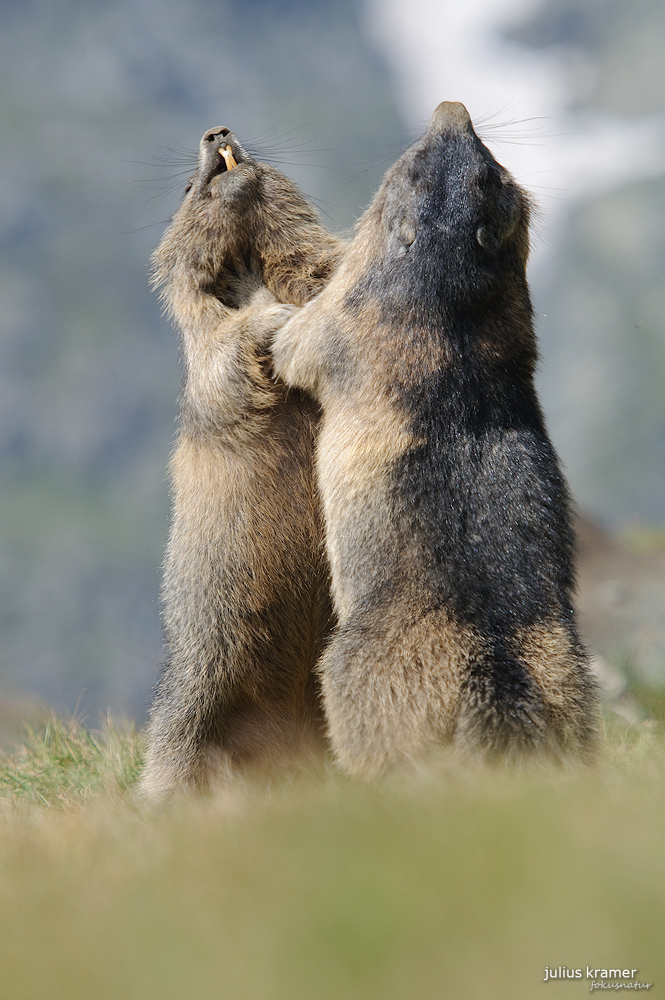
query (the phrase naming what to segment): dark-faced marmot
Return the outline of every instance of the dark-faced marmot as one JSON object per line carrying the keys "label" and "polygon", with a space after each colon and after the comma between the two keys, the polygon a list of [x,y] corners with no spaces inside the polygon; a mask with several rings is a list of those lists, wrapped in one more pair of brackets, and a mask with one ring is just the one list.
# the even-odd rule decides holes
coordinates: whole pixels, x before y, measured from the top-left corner
{"label": "dark-faced marmot", "polygon": [[285,325],[273,342],[274,369],[285,382],[310,392],[322,408],[316,463],[338,624],[319,665],[330,740],[341,765],[349,772],[370,777],[443,741],[489,754],[539,751],[590,753],[594,737],[595,691],[573,615],[573,543],[568,492],[545,427],[533,383],[536,347],[526,273],[530,200],[477,137],[463,105],[445,102],[437,108],[423,137],[389,170],[338,271],[323,292]]}
{"label": "dark-faced marmot", "polygon": [[313,450],[317,419],[316,406],[300,392],[286,389],[269,376],[262,346],[287,309],[274,301],[301,305],[321,289],[339,262],[343,244],[326,232],[296,186],[276,169],[254,161],[227,128],[213,128],[202,137],[197,171],[182,203],[153,258],[155,282],[180,332],[185,372],[180,408],[178,445],[171,461],[173,516],[164,569],[162,597],[168,659],[151,708],[142,790],[153,796],[207,783],[214,767],[235,769],[275,764],[321,738],[320,690],[313,669],[331,622],[329,579],[323,548],[322,524],[313,479]]}

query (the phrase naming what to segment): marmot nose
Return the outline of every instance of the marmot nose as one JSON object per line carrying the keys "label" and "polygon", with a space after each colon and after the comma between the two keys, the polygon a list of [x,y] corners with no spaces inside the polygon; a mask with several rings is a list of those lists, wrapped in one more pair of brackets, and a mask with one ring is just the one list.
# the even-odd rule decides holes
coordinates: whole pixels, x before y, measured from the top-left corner
{"label": "marmot nose", "polygon": [[472,129],[472,123],[467,110],[463,104],[458,102],[441,102],[435,111],[430,122],[442,130],[465,131]]}
{"label": "marmot nose", "polygon": [[219,126],[210,129],[204,134],[201,141],[211,141],[220,135],[224,137],[229,134],[229,129],[223,126]]}

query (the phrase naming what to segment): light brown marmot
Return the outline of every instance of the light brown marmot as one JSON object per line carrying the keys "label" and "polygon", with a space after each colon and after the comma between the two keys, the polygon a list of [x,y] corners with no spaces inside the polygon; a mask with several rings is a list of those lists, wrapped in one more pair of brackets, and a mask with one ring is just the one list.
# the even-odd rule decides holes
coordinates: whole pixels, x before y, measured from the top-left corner
{"label": "light brown marmot", "polygon": [[329,577],[323,549],[321,517],[313,479],[313,451],[317,422],[317,406],[299,391],[288,390],[269,376],[262,346],[284,317],[284,303],[302,305],[321,289],[340,261],[342,242],[327,233],[295,185],[277,170],[254,161],[227,128],[213,128],[201,140],[198,167],[181,205],[154,256],[154,282],[181,334],[185,371],[180,407],[178,444],[171,462],[173,516],[164,569],[162,597],[168,660],[157,686],[149,722],[146,761],[141,788],[155,798],[177,789],[206,785],[215,770],[273,767],[322,739],[319,684],[313,670],[331,623]]}

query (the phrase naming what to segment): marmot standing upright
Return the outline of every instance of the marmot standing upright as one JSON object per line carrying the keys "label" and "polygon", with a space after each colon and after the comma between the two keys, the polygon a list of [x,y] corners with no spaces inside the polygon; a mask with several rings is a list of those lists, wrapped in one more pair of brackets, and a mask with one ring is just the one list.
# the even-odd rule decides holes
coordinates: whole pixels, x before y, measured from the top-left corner
{"label": "marmot standing upright", "polygon": [[388,172],[339,269],[323,292],[285,325],[273,342],[274,369],[287,384],[309,391],[322,407],[316,463],[338,623],[319,665],[330,740],[341,764],[350,772],[370,777],[443,741],[490,754],[545,750],[589,755],[595,735],[595,690],[573,614],[573,542],[568,491],[545,427],[533,382],[536,348],[526,270],[529,241],[529,199],[478,138],[463,104],[444,103],[437,108],[425,133]]}
{"label": "marmot standing upright", "polygon": [[322,526],[313,478],[313,452],[318,410],[304,395],[272,380],[263,346],[269,333],[284,320],[285,302],[300,306],[321,289],[340,261],[343,244],[320,225],[314,211],[291,181],[274,168],[255,162],[227,128],[213,128],[202,137],[197,171],[183,201],[153,258],[155,282],[181,334],[185,373],[181,399],[179,440],[171,462],[173,513],[162,591],[168,659],[152,705],[142,789],[155,797],[179,788],[205,785],[215,767],[239,769],[254,765],[274,765],[322,737],[319,687],[313,669],[331,622],[328,572],[323,549]]}

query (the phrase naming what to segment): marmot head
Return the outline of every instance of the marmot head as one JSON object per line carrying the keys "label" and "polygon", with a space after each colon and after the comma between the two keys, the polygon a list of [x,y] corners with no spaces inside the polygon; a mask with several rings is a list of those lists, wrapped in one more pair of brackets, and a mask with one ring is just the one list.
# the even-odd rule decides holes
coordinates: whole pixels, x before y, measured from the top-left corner
{"label": "marmot head", "polygon": [[264,282],[279,299],[300,305],[323,287],[339,260],[342,250],[339,240],[327,233],[319,223],[316,212],[292,181],[277,169],[254,159],[228,128],[219,126],[206,131],[201,140],[197,169],[187,185],[183,201],[153,258],[154,286],[165,286],[167,300],[170,280],[184,271],[193,274],[203,290],[212,292],[228,305],[237,306],[257,286]]}
{"label": "marmot head", "polygon": [[379,267],[388,290],[392,286],[398,295],[436,303],[461,304],[491,296],[508,278],[524,277],[529,243],[529,198],[504,167],[500,166],[476,134],[464,105],[445,101],[437,107],[423,136],[411,146],[388,172],[373,202],[360,223],[358,237],[364,259],[373,259],[372,268],[381,259]]}

